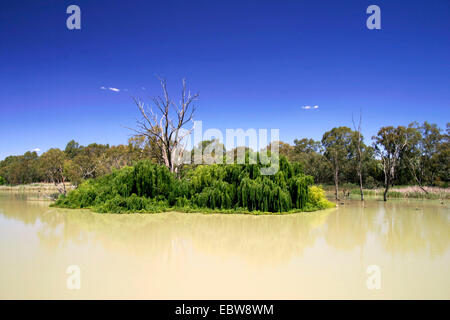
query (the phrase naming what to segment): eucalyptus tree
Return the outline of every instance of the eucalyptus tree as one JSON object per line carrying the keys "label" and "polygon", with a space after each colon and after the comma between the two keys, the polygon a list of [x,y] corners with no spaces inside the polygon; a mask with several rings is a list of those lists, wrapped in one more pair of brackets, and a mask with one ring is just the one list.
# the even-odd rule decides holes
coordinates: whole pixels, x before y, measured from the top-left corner
{"label": "eucalyptus tree", "polygon": [[293,151],[296,153],[306,153],[308,154],[321,151],[321,143],[318,141],[313,140],[313,139],[304,138],[302,139],[296,139],[294,140],[294,144]]}
{"label": "eucalyptus tree", "polygon": [[356,126],[355,122],[352,115],[352,121],[354,129],[353,142],[355,152],[356,150],[356,155],[357,163],[356,170],[358,175],[359,181],[360,193],[361,201],[364,201],[363,184],[362,172],[363,168],[362,164],[363,160],[363,157],[365,146],[364,147],[363,137],[361,133],[361,128],[362,116],[360,111],[360,116],[358,124],[358,126]]}
{"label": "eucalyptus tree", "polygon": [[405,152],[405,161],[416,184],[426,193],[429,193],[424,187],[425,184],[431,185],[433,182],[438,172],[436,162],[443,136],[436,124],[429,124],[428,122],[424,122],[422,126],[417,123],[409,124],[410,136],[409,148]]}
{"label": "eucalyptus tree", "polygon": [[325,150],[324,155],[330,163],[333,170],[334,181],[335,185],[335,199],[339,201],[339,174],[342,169],[345,162],[351,158],[352,152],[351,152],[353,137],[353,131],[349,128],[344,126],[334,128],[327,132],[325,132],[322,138],[322,144]]}
{"label": "eucalyptus tree", "polygon": [[392,185],[395,178],[396,171],[404,154],[412,140],[414,131],[411,127],[398,126],[398,127],[389,126],[380,128],[376,136],[373,136],[375,153],[380,159],[384,174],[384,182],[385,190],[383,196],[384,201],[387,201],[387,196],[389,189]]}
{"label": "eucalyptus tree", "polygon": [[64,152],[57,148],[53,148],[41,155],[40,159],[41,163],[41,167],[46,178],[53,183],[57,187],[58,192],[65,195],[67,193],[65,184],[67,180],[66,162],[67,158]]}
{"label": "eucalyptus tree", "polygon": [[271,151],[274,149],[274,145],[277,144],[279,155],[285,156],[287,159],[291,159],[292,157],[292,153],[294,148],[288,143],[281,141],[272,141],[272,142],[268,144],[267,149]]}
{"label": "eucalyptus tree", "polygon": [[313,176],[316,183],[320,183],[327,182],[333,179],[331,174],[330,176],[330,165],[326,159],[323,154],[323,149],[320,141],[316,141],[312,139],[303,138],[301,139],[295,139],[293,148],[290,154],[289,160],[294,161],[301,163],[303,170],[305,174]]}
{"label": "eucalyptus tree", "polygon": [[[421,136],[421,142],[419,145],[419,150],[421,151],[423,168],[422,181],[429,185],[433,184],[439,173],[439,157],[441,152],[446,149],[441,147],[445,144],[446,135],[442,134],[442,130],[435,124],[431,124],[425,121],[418,129],[419,129]],[[447,161],[445,161],[448,169],[448,161],[449,159],[447,155]]]}
{"label": "eucalyptus tree", "polygon": [[436,160],[433,164],[437,167],[438,177],[441,182],[442,181],[448,185],[448,183],[450,180],[450,123],[447,123],[446,129],[446,133],[443,135],[441,143],[439,146],[438,154],[435,156]]}
{"label": "eucalyptus tree", "polygon": [[72,160],[76,166],[79,172],[79,174],[82,180],[93,178],[103,175],[109,172],[107,165],[107,152],[110,148],[108,144],[105,145],[94,143],[82,148]]}
{"label": "eucalyptus tree", "polygon": [[192,94],[186,87],[186,80],[182,79],[182,87],[180,100],[177,105],[169,95],[166,80],[159,78],[163,93],[163,96],[153,97],[152,100],[154,108],[150,107],[138,98],[133,98],[143,118],[137,121],[137,129],[133,129],[136,133],[136,137],[144,137],[155,144],[163,164],[173,173],[177,173],[182,165],[182,161],[185,151],[184,138],[190,134],[194,127],[187,128],[190,122],[193,122],[193,117],[195,110],[194,102],[198,99],[199,94]]}
{"label": "eucalyptus tree", "polygon": [[69,158],[72,159],[83,149],[83,146],[80,146],[79,143],[74,140],[72,140],[67,143],[67,144],[64,151]]}
{"label": "eucalyptus tree", "polygon": [[195,165],[202,164],[206,164],[223,163],[225,162],[224,158],[226,154],[226,149],[223,143],[221,143],[219,139],[212,139],[210,140],[204,140],[198,143],[198,145],[191,150],[191,156]]}
{"label": "eucalyptus tree", "polygon": [[154,163],[163,164],[161,156],[159,151],[156,145],[155,139],[148,139],[144,136],[131,136],[128,141],[128,146],[133,154],[133,159],[134,161],[138,160],[149,159]]}
{"label": "eucalyptus tree", "polygon": [[39,170],[40,161],[38,156],[36,152],[31,152],[29,151],[22,155],[12,156],[7,156],[4,160],[0,161],[0,174],[7,182],[7,183],[12,185],[23,184],[39,181],[41,178]]}

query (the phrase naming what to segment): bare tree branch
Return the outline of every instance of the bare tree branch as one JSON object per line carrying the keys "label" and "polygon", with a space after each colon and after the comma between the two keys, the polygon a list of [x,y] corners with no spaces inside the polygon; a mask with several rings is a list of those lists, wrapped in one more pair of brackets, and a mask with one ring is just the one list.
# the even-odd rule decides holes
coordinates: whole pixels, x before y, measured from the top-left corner
{"label": "bare tree branch", "polygon": [[[181,160],[185,151],[185,147],[182,142],[184,138],[192,132],[192,128],[189,129],[185,128],[190,122],[193,122],[193,117],[196,109],[194,103],[198,98],[199,94],[192,95],[186,86],[186,80],[182,78],[182,85],[181,96],[178,106],[171,99],[167,87],[166,79],[158,77],[163,92],[162,96],[153,97],[152,100],[154,108],[148,107],[139,98],[132,98],[140,112],[142,119],[137,121],[137,128],[132,130],[136,133],[135,136],[142,137],[146,137],[149,141],[153,141],[160,153],[161,160],[169,169],[172,172],[178,173],[181,165]],[[176,119],[171,119],[173,111]]]}

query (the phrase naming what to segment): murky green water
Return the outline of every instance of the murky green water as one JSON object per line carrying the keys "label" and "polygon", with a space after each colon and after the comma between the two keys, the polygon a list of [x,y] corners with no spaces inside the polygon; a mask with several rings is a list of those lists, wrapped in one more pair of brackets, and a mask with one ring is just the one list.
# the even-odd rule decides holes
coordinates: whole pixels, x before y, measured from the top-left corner
{"label": "murky green water", "polygon": [[[364,205],[357,201],[323,212],[278,216],[214,215],[171,213],[148,215],[102,215],[89,212],[48,208],[48,202],[27,200],[23,196],[0,194],[0,298],[49,298],[68,299],[73,298],[222,299],[278,299],[355,298],[359,299],[422,298],[450,299],[450,211],[448,205],[432,201],[366,201]],[[68,290],[66,269],[72,265],[78,266],[80,271],[80,289]],[[368,267],[372,265],[376,266],[369,274]]]}

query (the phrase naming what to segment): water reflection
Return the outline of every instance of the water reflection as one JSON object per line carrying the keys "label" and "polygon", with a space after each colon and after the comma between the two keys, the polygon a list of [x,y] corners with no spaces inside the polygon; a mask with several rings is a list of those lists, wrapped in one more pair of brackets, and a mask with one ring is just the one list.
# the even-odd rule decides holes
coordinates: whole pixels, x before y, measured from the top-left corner
{"label": "water reflection", "polygon": [[312,214],[284,216],[272,216],[262,217],[243,215],[210,215],[198,214],[168,213],[152,215],[104,215],[78,211],[50,209],[40,214],[39,218],[42,223],[39,229],[38,235],[42,244],[56,246],[64,246],[72,242],[80,244],[95,240],[101,243],[104,248],[112,250],[123,250],[130,254],[141,255],[145,253],[147,257],[160,255],[185,248],[189,246],[198,251],[212,256],[216,255],[224,258],[236,256],[244,259],[250,263],[282,263],[293,257],[302,256],[304,249],[313,245],[316,240],[320,235],[320,228],[325,222],[328,216],[332,211]]}
{"label": "water reflection", "polygon": [[33,225],[39,221],[38,236],[42,243],[51,246],[64,246],[70,242],[81,244],[96,240],[101,242],[107,248],[130,250],[138,254],[142,252],[153,253],[169,250],[181,240],[208,254],[223,253],[240,256],[256,262],[267,261],[278,262],[302,255],[305,248],[313,246],[318,238],[323,237],[328,245],[340,250],[351,250],[365,245],[368,235],[372,234],[381,240],[386,251],[396,254],[425,251],[433,255],[442,255],[449,249],[450,237],[449,208],[436,202],[396,202],[386,203],[379,201],[353,202],[339,208],[319,212],[279,216],[264,216],[170,213],[147,215],[118,215],[96,214],[86,210],[75,210],[48,208],[48,201],[29,201],[23,196],[0,196],[0,214],[5,217]]}
{"label": "water reflection", "polygon": [[[183,283],[186,296],[180,290],[177,297],[195,297],[187,288],[192,283],[182,277],[201,277],[211,280],[219,274],[226,275],[233,272],[234,280],[224,277],[221,290],[216,290],[217,297],[223,298],[229,281],[246,281],[258,287],[260,276],[281,282],[286,281],[285,289],[282,293],[274,291],[262,297],[300,297],[306,293],[288,282],[294,279],[305,286],[311,280],[307,297],[323,297],[319,291],[314,294],[313,287],[322,288],[336,282],[336,291],[341,280],[353,281],[354,291],[361,297],[361,292],[367,295],[362,280],[354,276],[364,277],[366,260],[378,261],[379,265],[388,265],[391,257],[413,256],[418,261],[432,263],[433,259],[439,258],[438,270],[449,266],[450,223],[448,206],[433,201],[393,201],[386,203],[380,201],[350,202],[338,208],[321,212],[276,216],[264,216],[172,213],[145,215],[118,215],[96,214],[86,210],[68,210],[49,208],[46,201],[29,201],[22,197],[0,195],[0,226],[8,221],[14,221],[32,227],[40,247],[45,249],[48,256],[69,252],[80,259],[86,259],[87,263],[96,263],[98,268],[92,271],[92,277],[99,277],[98,272],[112,261],[116,264],[111,266],[117,274],[122,268],[129,269],[131,261],[146,270],[154,270],[164,283],[158,286],[169,286],[154,297],[173,297],[170,287],[178,287]],[[333,268],[333,263],[337,266],[356,268],[357,272],[340,271],[331,279],[323,276]],[[139,277],[127,274],[128,280],[123,283],[124,288],[138,278],[147,277],[154,288],[156,279],[138,273]],[[106,256],[102,261],[90,255],[82,256],[77,250],[87,250]],[[14,233],[8,233],[3,241],[15,242]],[[148,292],[141,293],[138,297],[148,297]],[[394,278],[395,272],[391,271],[388,276]],[[446,276],[444,284],[450,282]],[[212,289],[205,283],[205,288]]]}

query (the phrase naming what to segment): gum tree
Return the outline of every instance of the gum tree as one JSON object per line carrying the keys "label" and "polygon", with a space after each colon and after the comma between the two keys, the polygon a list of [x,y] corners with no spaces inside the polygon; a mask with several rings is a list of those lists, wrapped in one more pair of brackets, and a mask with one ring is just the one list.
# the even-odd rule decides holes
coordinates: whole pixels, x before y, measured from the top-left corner
{"label": "gum tree", "polygon": [[442,144],[444,136],[441,133],[441,129],[435,124],[431,124],[425,121],[422,126],[416,123],[410,124],[411,138],[410,147],[406,153],[405,159],[412,175],[415,181],[422,190],[426,193],[429,193],[424,187],[425,184],[431,185],[434,181],[438,170],[437,160],[440,148]]}
{"label": "gum tree", "polygon": [[357,162],[356,170],[358,175],[359,180],[360,192],[361,201],[364,201],[363,185],[362,178],[362,169],[363,155],[365,147],[363,141],[363,137],[361,133],[361,127],[362,117],[360,112],[360,116],[359,120],[358,125],[357,127],[354,120],[352,116],[352,118],[353,128],[354,126],[353,144],[356,156]]}
{"label": "gum tree", "polygon": [[385,189],[383,197],[384,201],[387,201],[387,194],[395,178],[396,171],[412,137],[411,135],[413,131],[411,127],[397,126],[399,127],[387,126],[388,127],[383,127],[378,131],[377,135],[372,137],[374,141],[374,147],[376,155],[380,158],[384,174],[384,183]]}
{"label": "gum tree", "polygon": [[192,94],[186,87],[186,82],[183,78],[182,83],[181,97],[178,104],[171,99],[168,92],[166,80],[159,78],[163,92],[163,96],[152,97],[153,107],[149,107],[141,99],[133,98],[143,118],[137,122],[137,129],[131,129],[136,132],[136,137],[144,137],[155,146],[163,164],[173,173],[178,173],[181,166],[185,147],[183,144],[183,139],[190,134],[193,128],[187,129],[188,124],[193,121],[193,117],[195,110],[194,102],[198,99],[199,94]]}
{"label": "gum tree", "polygon": [[335,199],[339,201],[339,174],[342,168],[344,163],[351,157],[351,150],[353,133],[351,129],[347,127],[337,127],[325,133],[322,138],[322,144],[325,150],[324,155],[328,160],[333,168],[333,174],[335,186]]}
{"label": "gum tree", "polygon": [[43,154],[40,159],[42,165],[42,169],[45,177],[55,185],[59,193],[66,195],[66,190],[65,183],[67,179],[67,174],[65,169],[66,163],[66,154],[61,150],[56,148],[52,148]]}

